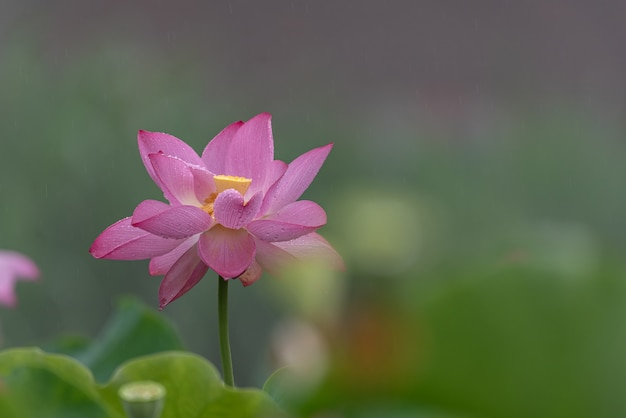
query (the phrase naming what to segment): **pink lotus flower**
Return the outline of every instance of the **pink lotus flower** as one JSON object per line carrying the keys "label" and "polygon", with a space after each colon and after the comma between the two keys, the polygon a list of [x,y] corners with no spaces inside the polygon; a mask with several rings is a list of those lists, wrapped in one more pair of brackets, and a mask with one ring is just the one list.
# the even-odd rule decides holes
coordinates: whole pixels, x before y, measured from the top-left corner
{"label": "pink lotus flower", "polygon": [[19,280],[36,280],[39,276],[39,271],[35,263],[25,256],[19,253],[11,251],[0,251],[0,303],[8,307],[15,307],[17,303],[17,298],[15,292],[15,283]]}
{"label": "pink lotus flower", "polygon": [[131,260],[150,258],[149,271],[151,275],[165,275],[159,290],[160,307],[162,308],[191,289],[210,268],[226,279],[239,278],[246,287],[259,279],[263,271],[278,272],[284,264],[294,260],[319,259],[335,268],[343,268],[343,261],[330,244],[314,231],[326,224],[326,214],[319,205],[311,201],[297,200],[313,180],[331,149],[332,144],[311,150],[297,158],[289,165],[274,158],[271,115],[263,113],[245,122],[236,122],[226,127],[208,144],[200,157],[184,142],[173,136],[163,133],[139,131],[138,138],[140,154],[148,173],[163,192],[169,203],[146,199],[137,206],[132,216],[122,219],[105,230],[93,243],[90,252],[96,258]]}

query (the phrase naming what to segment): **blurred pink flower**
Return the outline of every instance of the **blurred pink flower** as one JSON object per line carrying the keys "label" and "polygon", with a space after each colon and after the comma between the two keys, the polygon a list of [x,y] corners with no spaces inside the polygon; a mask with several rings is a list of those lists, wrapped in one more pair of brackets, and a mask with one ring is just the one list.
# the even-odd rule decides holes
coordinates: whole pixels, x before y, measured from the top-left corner
{"label": "blurred pink flower", "polygon": [[19,253],[11,251],[4,251],[0,250],[0,304],[10,307],[15,307],[17,303],[17,298],[15,292],[15,283],[19,280],[36,280],[39,276],[39,271],[34,262],[25,256]]}
{"label": "blurred pink flower", "polygon": [[200,156],[184,142],[173,136],[163,133],[139,131],[138,138],[140,154],[149,175],[161,189],[169,203],[146,199],[137,206],[132,216],[123,219],[107,228],[92,244],[89,252],[96,258],[131,260],[150,258],[149,271],[151,275],[165,275],[159,290],[159,299],[161,308],[184,294],[200,281],[209,268],[226,279],[237,278],[246,286],[259,279],[263,270],[278,272],[283,265],[293,260],[319,259],[334,268],[343,269],[343,261],[331,245],[315,231],[326,223],[326,212],[315,202],[298,199],[311,183],[332,148],[332,144],[314,149],[300,156],[288,165],[274,158],[271,115],[263,112],[246,122],[236,122],[226,127],[208,144]]}

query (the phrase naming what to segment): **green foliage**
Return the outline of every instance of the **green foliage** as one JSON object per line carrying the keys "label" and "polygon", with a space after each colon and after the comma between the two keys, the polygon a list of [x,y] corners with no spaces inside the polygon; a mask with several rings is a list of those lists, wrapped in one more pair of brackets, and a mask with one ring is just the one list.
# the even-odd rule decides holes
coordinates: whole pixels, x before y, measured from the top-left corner
{"label": "green foliage", "polygon": [[111,381],[102,389],[102,396],[112,404],[116,404],[117,391],[123,383],[140,380],[151,380],[161,383],[167,390],[166,400],[162,418],[175,417],[203,418],[228,417],[279,417],[283,414],[269,396],[257,389],[233,389],[225,387],[216,369],[208,362],[199,356],[182,352],[172,352],[153,355],[129,362],[116,372]]}
{"label": "green foliage", "polygon": [[92,345],[77,357],[82,362],[90,368],[99,382],[108,379],[115,368],[125,361],[140,356],[170,350],[179,350],[183,348],[182,343],[172,325],[167,321],[166,317],[145,306],[134,299],[126,298],[121,300],[114,316],[110,319],[102,333]]}
{"label": "green foliage", "polygon": [[6,350],[0,354],[0,375],[2,386],[0,393],[0,415],[4,418],[44,417],[48,418],[120,418],[124,416],[122,406],[117,394],[119,387],[124,383],[142,380],[151,380],[160,383],[167,389],[167,393],[162,418],[188,417],[193,418],[238,417],[279,417],[284,415],[277,405],[263,391],[252,389],[232,389],[224,386],[214,366],[199,356],[182,352],[168,352],[144,357],[128,362],[117,370],[110,382],[103,386],[96,384],[90,372],[74,359],[63,355],[44,353],[38,349],[27,348]]}
{"label": "green foliage", "polygon": [[619,393],[626,383],[626,339],[621,328],[626,312],[626,286],[623,269],[608,265],[585,277],[564,277],[527,267],[513,266],[478,275],[472,274],[441,291],[420,309],[419,319],[425,326],[430,339],[428,346],[428,367],[421,371],[414,393],[425,401],[448,404],[487,417],[544,417],[548,418],[621,417],[626,411],[626,403]]}
{"label": "green foliage", "polygon": [[593,271],[583,275],[563,274],[547,270],[543,261],[539,265],[517,260],[488,268],[449,272],[444,278],[446,286],[430,287],[415,281],[404,289],[407,294],[403,305],[382,290],[362,298],[369,302],[352,307],[345,315],[349,318],[333,340],[332,367],[326,379],[312,389],[299,390],[297,376],[292,369],[281,369],[271,376],[264,388],[282,407],[306,417],[326,412],[348,417],[405,416],[428,417],[525,418],[567,418],[624,417],[626,404],[622,391],[626,384],[626,335],[623,331],[623,320],[626,316],[626,270],[621,266],[605,261]]}
{"label": "green foliage", "polygon": [[298,405],[305,401],[310,394],[310,388],[303,384],[302,379],[299,379],[297,373],[290,367],[283,367],[274,372],[267,380],[263,387],[263,391],[267,393],[273,400],[286,410],[293,410],[297,409]]}
{"label": "green foliage", "polygon": [[127,297],[120,300],[115,313],[109,320],[101,334],[91,343],[78,336],[63,337],[51,344],[45,345],[46,350],[70,355],[76,358],[88,367],[99,382],[107,381],[115,369],[121,364],[126,361],[139,356],[172,350],[180,350],[184,347],[172,324],[162,315],[147,307],[136,299]]}
{"label": "green foliage", "polygon": [[78,417],[99,418],[114,418],[121,417],[108,405],[102,402],[98,389],[90,372],[78,362],[64,355],[46,354],[38,349],[12,349],[0,353],[0,375],[2,386],[0,393],[0,416],[8,418],[43,417],[58,418]]}
{"label": "green foliage", "polygon": [[[32,417],[59,418],[120,418],[125,416],[117,392],[122,385],[129,382],[149,380],[163,384],[167,392],[162,418],[187,417],[193,418],[226,417],[280,417],[283,413],[267,394],[259,390],[249,389],[234,389],[225,387],[219,374],[212,364],[197,355],[178,351],[183,346],[172,325],[160,314],[131,298],[120,300],[117,310],[99,337],[92,342],[77,336],[63,337],[47,347],[58,352],[52,355],[35,348],[10,349],[0,353],[0,418],[28,418]],[[101,381],[110,380],[102,386],[95,381],[94,375]],[[59,352],[70,354],[73,358]]]}

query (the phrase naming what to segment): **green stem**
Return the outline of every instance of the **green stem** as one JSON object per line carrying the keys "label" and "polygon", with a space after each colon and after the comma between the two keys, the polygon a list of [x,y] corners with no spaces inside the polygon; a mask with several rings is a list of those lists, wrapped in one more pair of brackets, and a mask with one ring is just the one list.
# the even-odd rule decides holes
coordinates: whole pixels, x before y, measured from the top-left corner
{"label": "green stem", "polygon": [[220,350],[222,367],[225,384],[231,387],[234,387],[234,381],[232,361],[229,338],[228,325],[228,280],[226,280],[220,276],[218,276],[218,310],[219,332]]}

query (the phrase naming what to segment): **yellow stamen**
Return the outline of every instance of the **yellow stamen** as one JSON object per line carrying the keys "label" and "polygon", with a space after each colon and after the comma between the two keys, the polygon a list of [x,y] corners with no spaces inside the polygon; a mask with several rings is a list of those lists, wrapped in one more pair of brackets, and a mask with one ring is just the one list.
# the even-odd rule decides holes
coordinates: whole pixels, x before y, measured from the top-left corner
{"label": "yellow stamen", "polygon": [[213,216],[214,208],[214,202],[217,196],[217,193],[212,193],[211,195],[204,200],[204,205],[200,208],[209,214],[209,215]]}
{"label": "yellow stamen", "polygon": [[246,192],[251,184],[252,180],[247,178],[227,175],[217,175],[213,177],[216,187],[216,192],[212,194],[205,199],[201,208],[210,215],[213,216],[214,208],[214,203],[218,195],[225,190],[229,189],[233,189],[239,192],[243,196]]}
{"label": "yellow stamen", "polygon": [[243,196],[246,192],[251,184],[252,180],[247,178],[235,176],[225,175],[214,175],[214,180],[218,194],[228,189],[235,189]]}

